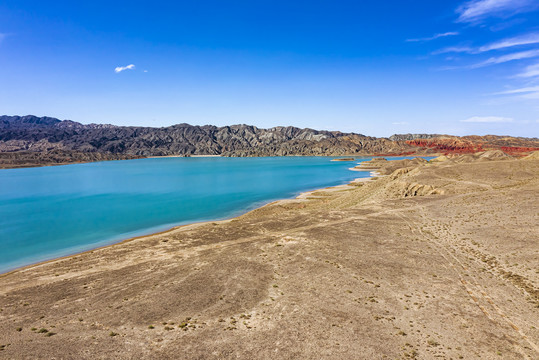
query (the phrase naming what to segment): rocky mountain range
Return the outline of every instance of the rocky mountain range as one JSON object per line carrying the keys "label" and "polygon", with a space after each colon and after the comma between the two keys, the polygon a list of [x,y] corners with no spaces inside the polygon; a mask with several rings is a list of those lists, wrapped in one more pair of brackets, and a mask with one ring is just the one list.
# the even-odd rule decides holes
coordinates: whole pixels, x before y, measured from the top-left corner
{"label": "rocky mountain range", "polygon": [[59,163],[69,162],[69,156],[74,157],[73,161],[94,161],[89,158],[124,158],[178,155],[264,156],[319,155],[333,156],[352,155],[401,155],[447,153],[466,153],[492,149],[499,149],[511,153],[526,153],[539,148],[539,140],[535,138],[522,138],[495,136],[475,136],[461,137],[433,134],[412,134],[394,135],[388,138],[377,138],[360,134],[297,128],[292,126],[263,129],[248,125],[235,125],[219,127],[209,125],[201,126],[182,124],[159,128],[147,127],[120,126],[101,124],[82,124],[74,121],[28,115],[26,116],[0,116],[0,159],[15,159],[26,156],[36,158],[36,153],[48,158],[59,158]]}

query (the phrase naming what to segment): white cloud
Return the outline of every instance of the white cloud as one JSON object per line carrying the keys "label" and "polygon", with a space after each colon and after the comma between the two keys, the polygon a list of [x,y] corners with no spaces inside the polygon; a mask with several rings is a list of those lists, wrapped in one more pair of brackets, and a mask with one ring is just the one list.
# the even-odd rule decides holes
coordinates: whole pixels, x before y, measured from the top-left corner
{"label": "white cloud", "polygon": [[526,67],[524,71],[521,73],[516,75],[516,77],[525,77],[523,78],[534,77],[539,76],[539,63],[532,65]]}
{"label": "white cloud", "polygon": [[483,52],[493,50],[505,49],[505,48],[522,45],[526,45],[535,44],[539,43],[539,32],[536,32],[505,39],[483,46],[479,48],[479,52]]}
{"label": "white cloud", "polygon": [[466,46],[451,46],[453,47],[448,47],[432,52],[433,56],[434,55],[449,53],[473,53],[474,49],[470,47]]}
{"label": "white cloud", "polygon": [[487,52],[493,50],[501,50],[515,46],[526,45],[539,44],[539,32],[535,32],[514,37],[508,38],[482,46],[478,48],[474,48],[467,46],[452,46],[440,49],[431,53],[435,55],[447,53],[461,53],[478,54],[483,52]]}
{"label": "white cloud", "polygon": [[535,92],[539,92],[539,86],[535,86],[531,87],[526,87],[517,89],[509,90],[501,92],[495,93],[497,95],[502,95],[517,94]]}
{"label": "white cloud", "polygon": [[442,33],[436,34],[430,37],[422,38],[408,39],[405,41],[410,42],[418,42],[429,41],[444,37],[450,36],[454,36],[459,35],[459,32],[444,32],[446,33]]}
{"label": "white cloud", "polygon": [[479,63],[469,66],[469,68],[478,68],[491,65],[504,63],[507,62],[517,60],[539,57],[539,49],[535,49],[537,50],[533,50],[518,52],[496,57],[492,57],[483,62]]}
{"label": "white cloud", "polygon": [[114,71],[117,73],[119,73],[126,70],[133,70],[135,69],[135,65],[133,64],[128,65],[123,67],[116,67]]}
{"label": "white cloud", "polygon": [[481,117],[479,116],[475,116],[464,120],[461,120],[461,122],[472,123],[505,123],[512,122],[515,121],[511,118],[504,117],[490,116]]}
{"label": "white cloud", "polygon": [[471,0],[458,7],[456,11],[459,15],[458,22],[477,23],[486,18],[491,16],[506,17],[519,13],[532,11],[538,7],[536,0]]}
{"label": "white cloud", "polygon": [[392,122],[392,125],[407,125],[410,123],[406,122]]}
{"label": "white cloud", "polygon": [[533,86],[531,87],[527,87],[509,90],[501,92],[495,93],[495,95],[517,95],[517,97],[524,99],[539,99],[539,86]]}

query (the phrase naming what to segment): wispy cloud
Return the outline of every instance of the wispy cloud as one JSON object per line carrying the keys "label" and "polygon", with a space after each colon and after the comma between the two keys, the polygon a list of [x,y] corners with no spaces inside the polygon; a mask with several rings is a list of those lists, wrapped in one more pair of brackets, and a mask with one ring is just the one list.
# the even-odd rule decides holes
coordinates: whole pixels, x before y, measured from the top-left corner
{"label": "wispy cloud", "polygon": [[479,48],[479,52],[484,52],[494,50],[498,50],[521,45],[526,45],[535,44],[539,43],[539,32],[533,32],[535,33],[530,33],[514,37],[503,39],[499,41],[483,46]]}
{"label": "wispy cloud", "polygon": [[434,55],[436,55],[448,53],[474,53],[475,51],[474,49],[468,46],[450,46],[452,47],[448,47],[437,50],[431,53]]}
{"label": "wispy cloud", "polygon": [[130,65],[125,66],[121,67],[123,66],[116,67],[114,71],[117,73],[119,73],[126,70],[133,70],[135,69],[135,65],[134,64],[130,64]]}
{"label": "wispy cloud", "polygon": [[492,57],[482,62],[469,66],[470,69],[479,68],[491,65],[499,64],[517,60],[539,57],[539,48],[534,50],[524,51],[500,56],[496,57]]}
{"label": "wispy cloud", "polygon": [[463,120],[461,120],[461,122],[470,123],[505,123],[512,122],[515,120],[514,119],[506,117],[490,116],[476,116]]}
{"label": "wispy cloud", "polygon": [[538,8],[537,0],[471,0],[459,6],[456,10],[459,15],[457,22],[478,23],[487,18],[492,16],[501,17],[507,17],[524,12],[532,11]]}
{"label": "wispy cloud", "polygon": [[530,87],[526,87],[509,90],[508,90],[501,92],[495,93],[495,95],[515,95],[520,98],[525,99],[539,99],[539,86],[534,86]]}
{"label": "wispy cloud", "polygon": [[431,53],[434,55],[449,53],[461,53],[478,54],[483,52],[487,52],[493,50],[503,50],[511,47],[524,45],[528,45],[539,44],[539,32],[535,32],[504,39],[476,48],[468,46],[453,46],[442,48]]}
{"label": "wispy cloud", "polygon": [[404,122],[392,122],[392,125],[407,125],[410,123],[406,122],[402,121]]}
{"label": "wispy cloud", "polygon": [[526,67],[524,71],[519,74],[516,75],[516,77],[521,77],[526,78],[539,76],[539,63],[532,65]]}
{"label": "wispy cloud", "polygon": [[459,32],[444,32],[446,33],[442,33],[436,34],[430,37],[422,38],[418,38],[408,39],[405,41],[410,42],[420,42],[429,41],[444,37],[453,36],[459,35]]}
{"label": "wispy cloud", "polygon": [[508,90],[501,92],[496,93],[494,94],[501,95],[505,95],[518,94],[534,92],[539,92],[539,86],[533,86],[531,87],[527,87],[509,90]]}

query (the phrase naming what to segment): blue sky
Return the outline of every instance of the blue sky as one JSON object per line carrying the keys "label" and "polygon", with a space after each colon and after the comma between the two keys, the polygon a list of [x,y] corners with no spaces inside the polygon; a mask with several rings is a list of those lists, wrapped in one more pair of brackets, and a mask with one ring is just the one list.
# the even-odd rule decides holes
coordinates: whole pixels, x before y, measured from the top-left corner
{"label": "blue sky", "polygon": [[0,0],[0,113],[10,115],[45,115],[87,123],[110,123],[120,125],[166,126],[177,123],[226,125],[244,123],[264,127],[284,125],[356,132],[376,136],[388,136],[394,133],[417,132],[457,134],[502,134],[533,137],[539,136],[539,4],[538,0],[406,1],[282,1],[278,0],[222,1],[68,1]]}

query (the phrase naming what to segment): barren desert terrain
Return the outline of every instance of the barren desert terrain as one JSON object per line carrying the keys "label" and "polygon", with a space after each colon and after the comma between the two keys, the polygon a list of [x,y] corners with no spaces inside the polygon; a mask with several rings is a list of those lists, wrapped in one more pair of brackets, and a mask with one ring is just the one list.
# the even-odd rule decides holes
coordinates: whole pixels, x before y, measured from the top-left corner
{"label": "barren desert terrain", "polygon": [[71,359],[206,359],[210,358],[275,359],[414,359],[539,359],[539,159],[514,159],[492,156],[468,156],[429,162],[411,161],[379,162],[371,167],[383,174],[376,179],[308,193],[295,199],[279,201],[231,220],[180,227],[164,233],[138,238],[108,247],[18,270],[0,277],[0,358],[13,359],[40,358]]}

